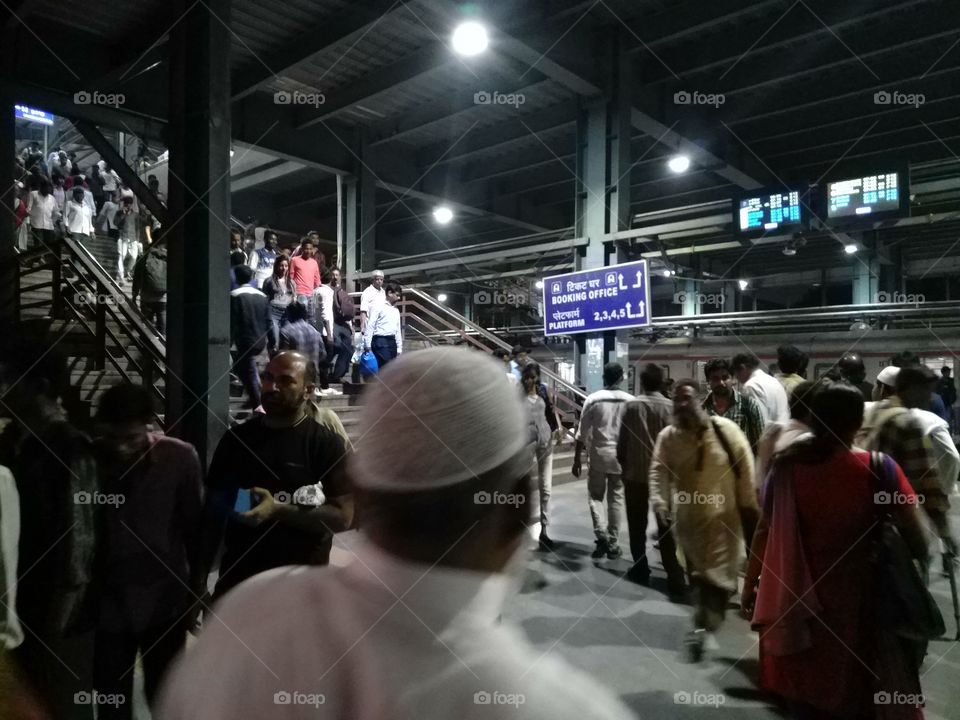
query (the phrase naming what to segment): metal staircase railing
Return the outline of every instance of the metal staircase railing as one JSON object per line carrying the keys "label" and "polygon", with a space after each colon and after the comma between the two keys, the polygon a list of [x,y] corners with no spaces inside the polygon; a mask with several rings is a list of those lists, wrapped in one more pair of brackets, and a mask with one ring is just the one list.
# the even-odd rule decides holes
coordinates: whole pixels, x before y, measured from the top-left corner
{"label": "metal staircase railing", "polygon": [[[429,295],[417,289],[405,288],[403,298],[399,304],[405,331],[435,345],[441,345],[441,339],[455,337],[486,353],[496,349],[512,350],[511,345],[490,331],[456,312]],[[566,424],[576,425],[586,397],[586,392],[566,381],[553,371],[541,366],[541,378],[547,385],[556,406]]]}
{"label": "metal staircase railing", "polygon": [[[165,399],[164,390],[157,384],[166,377],[166,352],[164,339],[82,243],[67,237],[55,246],[19,253],[20,270],[16,277],[14,318],[23,320],[23,310],[49,304],[51,318],[68,319],[95,340],[92,358],[94,370],[105,370],[108,364],[126,381],[139,382],[150,388],[162,407]],[[36,300],[24,303],[21,296],[25,293],[48,288],[51,292],[50,300]],[[23,278],[46,270],[50,271],[52,279],[28,285],[23,285]],[[162,426],[162,414],[156,417]]]}

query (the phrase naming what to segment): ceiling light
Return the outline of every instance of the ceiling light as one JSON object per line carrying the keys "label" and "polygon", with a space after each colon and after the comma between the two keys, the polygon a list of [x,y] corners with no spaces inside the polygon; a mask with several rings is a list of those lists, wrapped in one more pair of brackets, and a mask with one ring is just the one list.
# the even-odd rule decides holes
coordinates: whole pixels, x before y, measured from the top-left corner
{"label": "ceiling light", "polygon": [[438,224],[445,225],[449,223],[453,218],[453,212],[448,206],[439,206],[433,210],[433,217]]}
{"label": "ceiling light", "polygon": [[451,40],[454,51],[465,56],[475,56],[486,50],[488,46],[488,35],[485,27],[478,22],[468,21],[462,23],[455,28]]}
{"label": "ceiling light", "polygon": [[854,254],[858,252],[859,246],[855,243],[849,243],[844,245],[844,250],[846,254],[850,255]]}
{"label": "ceiling light", "polygon": [[741,291],[742,291],[746,290],[749,285],[749,281],[744,279],[742,279],[737,282]]}
{"label": "ceiling light", "polygon": [[447,301],[448,297],[445,293],[442,293],[438,294],[437,299],[439,302],[443,303]]}
{"label": "ceiling light", "polygon": [[538,280],[535,282],[535,286],[538,290],[543,288],[544,284],[542,280]]}
{"label": "ceiling light", "polygon": [[796,245],[792,242],[787,242],[782,249],[782,253],[786,256],[795,256],[797,252]]}
{"label": "ceiling light", "polygon": [[669,277],[672,275],[672,271],[668,269],[664,269],[661,274],[665,277]]}
{"label": "ceiling light", "polygon": [[690,165],[690,160],[688,156],[684,155],[674,155],[668,161],[668,166],[671,171],[678,174],[686,172]]}

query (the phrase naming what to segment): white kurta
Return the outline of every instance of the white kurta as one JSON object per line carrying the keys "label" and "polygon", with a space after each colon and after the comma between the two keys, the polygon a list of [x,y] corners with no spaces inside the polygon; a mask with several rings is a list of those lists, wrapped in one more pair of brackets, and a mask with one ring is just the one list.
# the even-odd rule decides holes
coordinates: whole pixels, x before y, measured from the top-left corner
{"label": "white kurta", "polygon": [[502,601],[515,586],[507,577],[405,563],[367,544],[348,568],[284,568],[260,574],[236,588],[217,607],[197,643],[172,671],[157,716],[166,720],[233,720],[237,718],[371,720],[471,720],[549,718],[553,720],[628,719],[634,716],[597,683],[552,655],[537,651],[510,625],[498,622]]}

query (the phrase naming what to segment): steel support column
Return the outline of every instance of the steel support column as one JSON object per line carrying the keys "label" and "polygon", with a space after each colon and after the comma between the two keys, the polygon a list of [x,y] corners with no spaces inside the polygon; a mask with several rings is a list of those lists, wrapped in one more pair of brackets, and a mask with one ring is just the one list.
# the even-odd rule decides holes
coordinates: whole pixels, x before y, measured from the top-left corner
{"label": "steel support column", "polygon": [[355,291],[360,289],[357,284],[360,264],[358,262],[359,250],[358,246],[359,238],[359,215],[358,183],[356,179],[345,180],[343,187],[344,195],[344,241],[345,251],[344,272],[348,283],[354,283],[354,285],[345,284],[347,290]]}
{"label": "steel support column", "polygon": [[230,0],[210,0],[190,6],[187,0],[175,0],[172,16],[182,17],[170,34],[170,118],[168,144],[170,151],[169,212],[172,219],[165,236],[168,243],[168,335],[167,339],[166,418],[169,432],[194,444],[201,459],[208,462],[229,421],[230,322],[228,232],[230,213],[230,154],[231,132],[230,95]]}
{"label": "steel support column", "polygon": [[[605,96],[589,102],[578,120],[578,145],[577,228],[580,235],[589,239],[584,253],[576,258],[576,270],[595,269],[620,262],[624,259],[622,250],[614,243],[612,253],[603,242],[604,235],[629,229],[630,211],[630,184],[631,84],[630,62],[621,49],[624,45],[617,37],[608,57],[609,78],[608,91]],[[575,352],[579,382],[590,393],[603,387],[602,370],[605,363],[617,361],[627,369],[627,333],[609,332],[578,335]]]}
{"label": "steel support column", "polygon": [[360,147],[360,157],[363,161],[359,163],[358,171],[359,185],[359,218],[360,268],[361,272],[370,272],[376,268],[376,178],[372,170],[372,160],[367,139],[362,137]]}
{"label": "steel support column", "polygon": [[[17,234],[13,219],[9,213],[13,206],[14,187],[8,174],[7,179],[0,187],[0,201],[7,210],[0,222],[0,324],[18,321],[16,309],[18,305],[15,298],[19,285],[19,265],[14,251]],[[15,127],[14,104],[9,97],[0,96],[0,167],[7,168],[7,173],[12,173],[15,160]]]}

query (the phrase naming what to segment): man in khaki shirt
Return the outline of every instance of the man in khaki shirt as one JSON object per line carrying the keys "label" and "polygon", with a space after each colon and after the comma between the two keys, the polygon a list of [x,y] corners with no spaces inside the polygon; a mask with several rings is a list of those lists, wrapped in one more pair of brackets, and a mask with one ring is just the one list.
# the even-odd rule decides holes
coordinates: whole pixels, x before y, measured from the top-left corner
{"label": "man in khaki shirt", "polygon": [[694,626],[685,639],[688,659],[694,663],[702,659],[708,633],[714,633],[722,624],[729,595],[736,591],[740,548],[750,540],[759,515],[752,479],[754,471],[753,455],[746,437],[734,422],[722,417],[708,417],[700,405],[697,384],[692,380],[677,381],[674,395],[673,424],[664,429],[657,438],[650,470],[651,503],[660,524],[676,523],[676,534],[686,559],[695,592]]}

